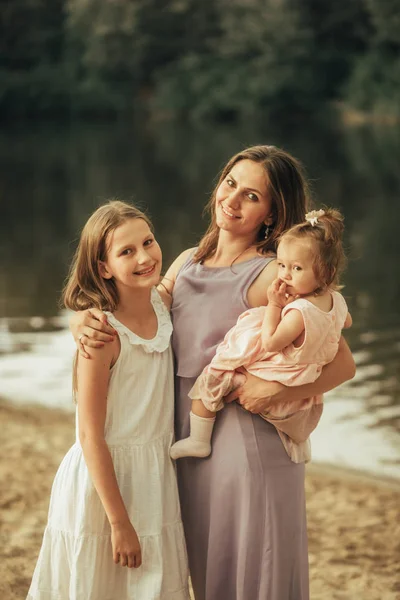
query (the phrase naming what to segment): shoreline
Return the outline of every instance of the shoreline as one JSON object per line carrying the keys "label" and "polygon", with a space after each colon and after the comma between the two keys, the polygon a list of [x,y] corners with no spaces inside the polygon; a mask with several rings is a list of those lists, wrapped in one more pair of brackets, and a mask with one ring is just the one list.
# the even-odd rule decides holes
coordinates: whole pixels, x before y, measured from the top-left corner
{"label": "shoreline", "polygon": [[[318,461],[313,458],[306,466],[306,473],[317,476],[332,476],[349,480],[358,481],[361,483],[374,483],[379,486],[385,486],[400,491],[400,478],[385,474],[378,474],[377,472],[360,469],[346,465],[340,465],[326,461]],[[72,429],[74,426],[75,410],[71,399],[71,405],[69,410],[64,407],[47,406],[32,402],[23,402],[19,403],[3,398],[0,394],[0,415],[3,410],[12,412],[15,411],[20,414],[31,415],[36,421],[40,421],[39,414],[58,417],[62,420],[71,420]]]}
{"label": "shoreline", "polygon": [[400,479],[386,475],[381,475],[364,470],[360,470],[347,466],[341,466],[326,462],[312,461],[306,466],[306,474],[316,477],[332,477],[348,482],[371,485],[390,489],[396,491],[400,494]]}
{"label": "shoreline", "polygon": [[[321,463],[309,463],[306,468],[306,484],[311,596],[312,600],[353,600],[358,597],[373,600],[395,600],[400,598],[400,579],[397,572],[400,559],[400,481]],[[52,482],[57,469],[65,453],[72,444],[75,436],[74,415],[61,410],[35,406],[16,405],[0,400],[2,457],[0,461],[1,488],[0,497],[1,544],[0,549],[0,596],[2,600],[18,600],[26,596],[39,550],[45,525]]]}
{"label": "shoreline", "polygon": [[365,111],[354,107],[349,104],[342,101],[332,103],[333,108],[336,109],[339,119],[345,127],[353,128],[366,125],[369,125],[373,127],[390,127],[398,125],[400,122],[400,116],[393,114],[385,114],[371,110],[369,111]]}

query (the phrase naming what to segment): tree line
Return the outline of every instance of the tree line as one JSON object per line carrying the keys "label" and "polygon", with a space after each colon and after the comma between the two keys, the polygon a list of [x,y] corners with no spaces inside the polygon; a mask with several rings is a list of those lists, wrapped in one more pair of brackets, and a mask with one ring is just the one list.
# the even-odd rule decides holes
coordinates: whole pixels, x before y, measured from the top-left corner
{"label": "tree line", "polygon": [[183,116],[196,120],[245,118],[256,114],[271,115],[316,111],[325,103],[336,100],[363,111],[396,117],[400,116],[400,0],[217,0],[11,0],[0,0],[0,115],[8,118],[43,115],[112,115],[143,109],[162,116]]}

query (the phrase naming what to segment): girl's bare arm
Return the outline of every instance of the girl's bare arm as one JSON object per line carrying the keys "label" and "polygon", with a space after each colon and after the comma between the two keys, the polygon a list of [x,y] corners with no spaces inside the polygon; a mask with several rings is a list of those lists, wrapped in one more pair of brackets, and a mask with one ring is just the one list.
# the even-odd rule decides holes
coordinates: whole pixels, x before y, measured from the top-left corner
{"label": "girl's bare arm", "polygon": [[262,345],[265,350],[267,342],[275,332],[281,320],[282,307],[276,304],[269,302],[266,307],[262,325],[261,330]]}
{"label": "girl's bare arm", "polygon": [[[299,310],[290,310],[279,323],[273,332],[273,333],[266,335],[263,330],[262,335],[262,347],[267,352],[280,352],[290,344],[297,340],[304,331],[305,327],[303,318]],[[272,307],[269,304],[266,310]]]}
{"label": "girl's bare arm", "polygon": [[301,313],[297,310],[288,311],[282,319],[282,309],[295,299],[291,296],[287,296],[285,283],[277,278],[272,283],[267,289],[268,303],[266,308],[261,330],[262,349],[267,352],[279,352],[299,338],[304,330],[304,322]]}
{"label": "girl's bare arm", "polygon": [[85,461],[95,488],[100,498],[112,530],[112,541],[114,561],[121,562],[122,566],[136,567],[140,566],[141,560],[139,541],[131,523],[120,492],[111,456],[104,434],[107,406],[107,396],[111,364],[118,354],[119,340],[116,339],[113,344],[107,344],[102,348],[93,349],[90,362],[78,356],[78,400],[79,438],[82,448]]}

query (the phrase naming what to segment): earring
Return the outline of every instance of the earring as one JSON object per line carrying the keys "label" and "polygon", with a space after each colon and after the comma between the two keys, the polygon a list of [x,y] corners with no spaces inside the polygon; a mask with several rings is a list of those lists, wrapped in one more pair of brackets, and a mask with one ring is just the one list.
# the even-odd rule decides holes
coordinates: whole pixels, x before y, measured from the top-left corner
{"label": "earring", "polygon": [[272,227],[268,225],[266,227],[265,234],[265,238],[266,240],[269,236],[272,230]]}

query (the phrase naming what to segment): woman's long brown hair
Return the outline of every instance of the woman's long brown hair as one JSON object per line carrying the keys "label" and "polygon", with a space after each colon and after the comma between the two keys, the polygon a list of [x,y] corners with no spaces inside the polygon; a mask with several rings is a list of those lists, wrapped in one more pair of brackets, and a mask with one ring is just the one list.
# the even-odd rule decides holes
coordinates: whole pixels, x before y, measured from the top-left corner
{"label": "woman's long brown hair", "polygon": [[272,202],[273,220],[270,233],[265,240],[266,228],[263,224],[255,235],[254,244],[261,255],[276,251],[277,241],[283,232],[298,223],[304,221],[304,216],[308,209],[310,197],[308,184],[301,163],[287,152],[274,146],[261,145],[248,148],[237,154],[231,158],[221,172],[218,182],[205,209],[211,214],[211,222],[199,245],[193,259],[197,264],[213,256],[217,248],[219,233],[219,229],[216,222],[216,212],[215,201],[218,188],[227,176],[236,163],[242,160],[250,160],[259,164],[264,168],[268,179],[268,187]]}

